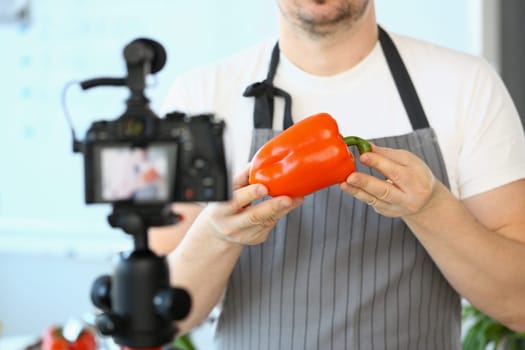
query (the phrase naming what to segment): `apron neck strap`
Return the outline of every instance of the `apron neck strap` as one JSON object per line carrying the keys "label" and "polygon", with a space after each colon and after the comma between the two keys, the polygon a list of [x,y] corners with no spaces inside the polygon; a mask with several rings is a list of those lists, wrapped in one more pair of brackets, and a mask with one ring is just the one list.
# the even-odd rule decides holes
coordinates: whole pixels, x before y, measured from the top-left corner
{"label": "apron neck strap", "polygon": [[394,43],[386,31],[379,26],[379,40],[389,67],[391,73],[395,82],[397,89],[409,118],[413,129],[415,130],[427,128],[429,127],[429,123],[413,83],[404,63]]}
{"label": "apron neck strap", "polygon": [[291,113],[292,100],[290,95],[285,91],[274,86],[273,82],[279,62],[280,54],[281,53],[277,42],[273,49],[270,63],[266,79],[260,82],[257,82],[248,86],[245,90],[243,94],[244,97],[255,97],[255,101],[253,118],[254,122],[254,128],[259,129],[273,129],[274,97],[277,96],[284,99],[285,105],[283,125],[283,130],[287,128],[293,124]]}

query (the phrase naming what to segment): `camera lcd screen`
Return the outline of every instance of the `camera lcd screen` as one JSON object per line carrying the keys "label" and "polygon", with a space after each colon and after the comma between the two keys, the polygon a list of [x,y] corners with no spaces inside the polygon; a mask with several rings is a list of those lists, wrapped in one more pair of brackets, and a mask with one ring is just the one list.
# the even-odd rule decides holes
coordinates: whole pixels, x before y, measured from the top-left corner
{"label": "camera lcd screen", "polygon": [[151,144],[144,148],[116,145],[100,147],[97,153],[99,174],[96,189],[98,202],[132,201],[142,203],[151,203],[168,202],[171,196],[175,174],[176,158],[176,144]]}

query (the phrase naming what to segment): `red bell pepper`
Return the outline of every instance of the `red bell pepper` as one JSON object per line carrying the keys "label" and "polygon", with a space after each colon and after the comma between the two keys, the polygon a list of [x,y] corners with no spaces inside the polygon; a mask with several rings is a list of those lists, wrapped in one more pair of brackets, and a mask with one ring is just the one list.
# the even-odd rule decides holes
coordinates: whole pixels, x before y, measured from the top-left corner
{"label": "red bell pepper", "polygon": [[305,196],[323,188],[342,182],[355,170],[355,160],[347,146],[357,145],[360,155],[371,150],[371,145],[365,140],[356,136],[344,137],[340,135],[337,123],[333,117],[326,113],[320,113],[301,120],[264,144],[253,157],[249,177],[249,184],[261,183],[267,187],[270,196],[287,195],[291,197],[298,197]]}

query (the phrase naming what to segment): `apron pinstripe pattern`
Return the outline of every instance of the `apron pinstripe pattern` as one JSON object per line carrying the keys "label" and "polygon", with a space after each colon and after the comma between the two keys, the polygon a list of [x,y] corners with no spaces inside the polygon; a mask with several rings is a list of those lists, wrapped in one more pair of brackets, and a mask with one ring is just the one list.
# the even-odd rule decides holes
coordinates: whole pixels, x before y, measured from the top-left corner
{"label": "apron pinstripe pattern", "polygon": [[[245,248],[230,278],[216,334],[219,349],[338,349],[449,350],[460,349],[460,298],[444,278],[425,250],[419,243],[402,220],[383,217],[366,205],[345,194],[336,185],[307,196],[305,203],[280,221],[264,244]],[[433,130],[425,127],[409,134],[372,140],[377,145],[409,150],[424,160],[441,181],[447,185],[447,175]],[[251,154],[278,132],[268,129],[256,129],[253,136]],[[358,171],[371,173],[379,177],[383,177],[358,163]]]}

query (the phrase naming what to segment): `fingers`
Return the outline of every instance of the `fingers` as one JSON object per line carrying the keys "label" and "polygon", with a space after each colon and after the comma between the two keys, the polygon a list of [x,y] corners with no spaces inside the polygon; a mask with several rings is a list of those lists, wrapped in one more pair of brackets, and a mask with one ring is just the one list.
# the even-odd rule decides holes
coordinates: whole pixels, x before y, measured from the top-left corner
{"label": "fingers", "polygon": [[[350,185],[348,191],[358,198],[369,204],[373,204],[369,202],[381,201],[389,203],[396,202],[402,202],[404,193],[399,188],[394,185],[393,181],[385,181],[369,175],[361,173],[353,173],[346,179],[346,184]],[[368,199],[369,195],[375,198],[373,199]],[[362,189],[362,191],[357,191],[358,189]]]}
{"label": "fingers", "polygon": [[374,196],[360,188],[359,187],[355,187],[345,182],[341,184],[341,190],[353,196],[357,199],[361,201],[370,206],[374,207],[377,211],[381,211],[381,209],[389,207],[389,203],[382,201],[375,196]]}
{"label": "fingers", "polygon": [[233,182],[233,189],[236,190],[249,184],[249,172],[251,165],[251,163],[250,163],[246,165],[246,167],[239,174],[234,177]]}
{"label": "fingers", "polygon": [[366,153],[360,156],[360,162],[369,167],[377,170],[400,188],[402,189],[410,185],[413,181],[413,169],[416,165],[414,164],[421,161],[418,158],[409,152],[404,150],[397,150],[373,145],[373,152]]}
{"label": "fingers", "polygon": [[295,208],[302,204],[303,198],[292,198],[285,196],[275,197],[269,198],[256,204],[250,205],[255,200],[263,198],[267,193],[266,188],[262,185],[249,185],[234,191],[234,197],[230,202],[208,206],[207,210],[211,225],[215,236],[222,240],[244,245],[252,245],[264,242],[273,228],[281,218]]}
{"label": "fingers", "polygon": [[233,194],[233,198],[229,202],[217,204],[216,214],[225,216],[234,214],[239,212],[246,207],[256,200],[264,198],[268,192],[265,186],[260,184],[255,184],[253,185],[249,185],[236,189]]}
{"label": "fingers", "polygon": [[402,165],[406,165],[410,163],[411,159],[415,157],[412,153],[402,149],[395,149],[387,147],[383,147],[372,144],[372,152],[383,156]]}
{"label": "fingers", "polygon": [[303,198],[292,198],[285,196],[279,197],[271,198],[255,205],[247,208],[243,211],[242,215],[232,216],[230,224],[241,229],[246,229],[254,226],[258,226],[266,228],[273,228],[281,218],[303,203]]}

